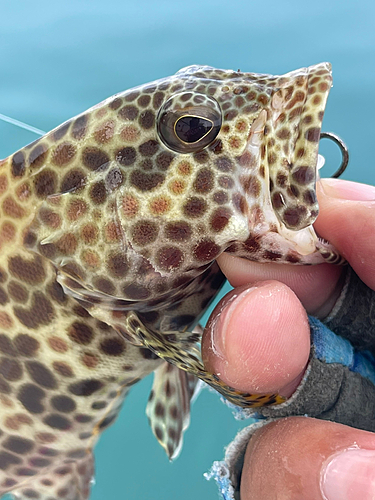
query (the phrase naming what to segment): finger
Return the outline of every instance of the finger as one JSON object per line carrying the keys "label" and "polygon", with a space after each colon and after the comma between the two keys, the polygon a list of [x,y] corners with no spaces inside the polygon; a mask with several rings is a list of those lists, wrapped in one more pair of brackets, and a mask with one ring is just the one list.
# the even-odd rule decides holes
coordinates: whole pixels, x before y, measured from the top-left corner
{"label": "finger", "polygon": [[255,432],[250,441],[246,452],[241,481],[241,500],[277,500],[281,498],[311,500],[371,500],[375,498],[375,434],[330,422],[302,417],[293,417],[271,423]]}
{"label": "finger", "polygon": [[315,226],[320,236],[330,241],[348,261],[358,275],[370,288],[375,289],[375,187],[353,182],[335,179],[324,179],[318,186],[318,190],[320,209],[320,214]]}
{"label": "finger", "polygon": [[274,281],[268,281],[249,286],[245,286],[232,291],[217,305],[208,322],[202,339],[202,352],[205,365],[209,370],[215,373],[228,385],[244,392],[257,393],[278,393],[288,398],[295,390],[302,378],[308,361],[310,349],[310,329],[305,311],[294,293],[284,284]]}
{"label": "finger", "polygon": [[339,296],[342,285],[340,280],[343,270],[342,266],[335,266],[327,264],[323,264],[315,266],[297,266],[285,264],[267,263],[262,264],[235,257],[224,252],[217,260],[222,270],[233,287],[237,287],[249,283],[271,279],[283,282],[295,293],[304,306],[308,313],[317,317],[322,318],[328,315]]}

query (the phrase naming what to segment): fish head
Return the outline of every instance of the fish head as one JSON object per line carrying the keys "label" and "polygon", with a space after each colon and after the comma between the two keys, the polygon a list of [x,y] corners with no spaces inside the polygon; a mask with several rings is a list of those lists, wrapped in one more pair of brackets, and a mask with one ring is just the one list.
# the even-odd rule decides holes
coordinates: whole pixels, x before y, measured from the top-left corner
{"label": "fish head", "polygon": [[[170,150],[180,153],[195,177],[184,197],[191,200],[193,195],[202,196],[212,209],[205,214],[206,224],[198,234],[200,238],[203,233],[213,242],[212,248],[240,253],[242,257],[260,261],[267,261],[272,252],[282,261],[288,256],[287,261],[304,263],[321,259],[316,247],[320,245],[312,228],[319,211],[316,194],[317,164],[321,126],[327,99],[332,83],[331,65],[326,62],[280,76],[219,70],[211,67],[191,66],[177,72],[182,82],[170,86],[170,91],[159,111],[157,119],[158,139]],[[189,213],[187,202],[186,216],[199,219],[199,214]],[[253,243],[247,250],[242,244],[250,238]],[[254,251],[259,244],[259,251]]]}
{"label": "fish head", "polygon": [[30,245],[34,250],[48,257],[76,288],[77,294],[106,296],[123,304],[146,301],[169,294],[202,273],[224,251],[252,260],[303,263],[320,262],[324,259],[317,249],[317,238],[311,226],[318,214],[315,186],[320,129],[326,102],[332,79],[330,64],[323,63],[279,76],[222,70],[206,66],[190,66],[169,77],[117,94],[67,122],[13,156],[13,162],[22,156],[40,202],[30,229],[33,235]]}

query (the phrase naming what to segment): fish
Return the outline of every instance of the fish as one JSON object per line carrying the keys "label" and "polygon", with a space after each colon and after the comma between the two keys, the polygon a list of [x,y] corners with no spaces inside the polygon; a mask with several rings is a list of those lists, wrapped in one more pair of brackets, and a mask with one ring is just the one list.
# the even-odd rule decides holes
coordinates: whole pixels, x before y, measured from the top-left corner
{"label": "fish", "polygon": [[0,495],[10,492],[17,498],[47,500],[88,500],[94,471],[93,448],[103,430],[113,423],[131,386],[154,371],[154,381],[146,411],[154,434],[171,459],[178,455],[189,419],[191,401],[199,388],[198,379],[210,385],[233,403],[247,408],[283,402],[278,394],[244,394],[224,384],[216,374],[209,373],[203,365],[199,346],[203,332],[199,320],[226,280],[215,260],[223,252],[249,260],[306,265],[340,261],[341,257],[329,243],[318,238],[312,226],[319,212],[316,194],[317,164],[321,125],[332,78],[330,63],[322,63],[277,76],[220,69],[195,65],[181,69],[175,75],[116,94],[66,122],[0,162]]}

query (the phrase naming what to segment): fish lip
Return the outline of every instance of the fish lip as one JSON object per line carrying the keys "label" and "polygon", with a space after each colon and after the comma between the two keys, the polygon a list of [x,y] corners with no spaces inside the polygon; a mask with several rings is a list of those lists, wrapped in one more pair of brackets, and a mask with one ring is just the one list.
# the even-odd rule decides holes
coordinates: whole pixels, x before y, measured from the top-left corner
{"label": "fish lip", "polygon": [[[301,103],[302,109],[297,120],[293,125],[291,117],[290,128],[295,127],[298,133],[291,145],[291,152],[289,156],[291,166],[303,163],[316,169],[318,160],[318,154],[321,128],[329,93],[332,86],[332,69],[331,64],[327,62],[323,62],[298,70],[292,72],[285,75],[289,81],[285,86],[295,85],[298,91],[298,86],[300,86],[301,90],[306,91],[306,97]],[[281,111],[286,112],[292,108],[292,111],[297,111],[298,105],[293,110],[292,101],[295,97],[285,103]],[[299,155],[302,148],[306,150],[305,155],[302,161]],[[305,86],[300,84],[303,79],[306,81]]]}
{"label": "fish lip", "polygon": [[[276,78],[283,83],[275,88],[269,104],[260,109],[254,119],[249,131],[247,141],[248,143],[254,133],[254,129],[258,128],[257,124],[261,116],[262,112],[267,112],[267,123],[270,121],[274,125],[282,114],[290,111],[291,102],[287,100],[283,104],[279,103],[278,114],[277,109],[274,105],[275,97],[278,91],[285,91],[289,87],[295,85],[298,87],[298,82],[301,78],[307,80],[306,91],[306,99],[301,104],[302,110],[299,115],[298,121],[294,124],[299,130],[305,124],[307,129],[308,122],[312,115],[319,117],[319,126],[314,126],[315,131],[311,131],[306,139],[310,142],[315,142],[319,143],[322,121],[326,105],[329,92],[332,85],[332,69],[331,64],[327,62],[323,62],[304,68],[298,69]],[[318,77],[322,80],[318,83],[314,80]],[[315,98],[319,100],[319,104],[314,102]],[[277,118],[271,116],[276,112]],[[303,90],[302,84],[300,89]],[[320,87],[323,83],[324,87]]]}
{"label": "fish lip", "polygon": [[[322,123],[329,93],[332,86],[332,69],[330,63],[322,63],[305,68],[306,79],[304,87],[306,93],[297,127],[298,131],[294,141],[291,145],[290,162],[287,169],[290,173],[287,173],[289,186],[304,194],[316,192],[318,156]],[[297,231],[312,225],[315,221],[320,210],[315,195],[315,202],[312,197],[310,202],[305,202],[300,194],[297,202],[291,197],[287,199],[285,214],[304,208],[305,214],[295,222],[290,222],[280,211],[278,215],[282,222],[290,229]],[[295,81],[296,89],[292,100],[297,98],[298,92],[298,75]]]}
{"label": "fish lip", "polygon": [[[319,126],[315,125],[311,128],[306,128],[304,136],[307,142],[312,143],[316,143],[316,147],[314,148],[314,154],[315,160],[313,165],[316,169],[317,164],[319,144],[323,118],[325,111],[328,97],[332,84],[332,68],[331,64],[327,62],[323,62],[306,68],[307,72],[307,97],[303,105],[303,108],[300,119],[299,128],[303,128],[304,123],[308,121],[308,117],[314,116],[318,116]],[[314,81],[320,76],[322,81]],[[294,159],[295,157],[296,151],[294,151]]]}

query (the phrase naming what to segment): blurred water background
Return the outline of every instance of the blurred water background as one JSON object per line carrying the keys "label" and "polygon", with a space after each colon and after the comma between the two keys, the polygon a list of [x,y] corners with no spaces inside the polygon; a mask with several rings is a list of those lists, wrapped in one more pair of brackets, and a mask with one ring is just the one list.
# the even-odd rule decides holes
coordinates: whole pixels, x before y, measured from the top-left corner
{"label": "blurred water background", "polygon": [[[0,112],[47,131],[116,92],[171,74],[189,64],[206,64],[222,68],[278,74],[323,61],[330,61],[333,65],[334,85],[329,98],[322,129],[337,133],[347,142],[351,155],[350,166],[343,178],[375,184],[374,137],[375,96],[375,2],[369,1],[316,0],[312,3],[293,0],[258,2],[251,0],[192,0],[185,2],[174,0],[66,0],[58,2],[53,0],[0,0],[1,27],[0,34]],[[116,424],[106,431],[96,450],[96,483],[92,491],[92,500],[114,499],[141,500],[213,500],[218,498],[215,486],[202,478],[212,461],[223,457],[223,448],[244,424],[237,422],[215,394],[205,390],[194,405],[191,424],[181,456],[171,465],[149,430],[144,411],[151,384],[150,377],[134,387]],[[36,138],[33,134],[0,121],[0,157],[5,157]],[[328,159],[323,174],[329,176],[340,163],[340,152],[328,141],[322,141],[321,151]]]}

